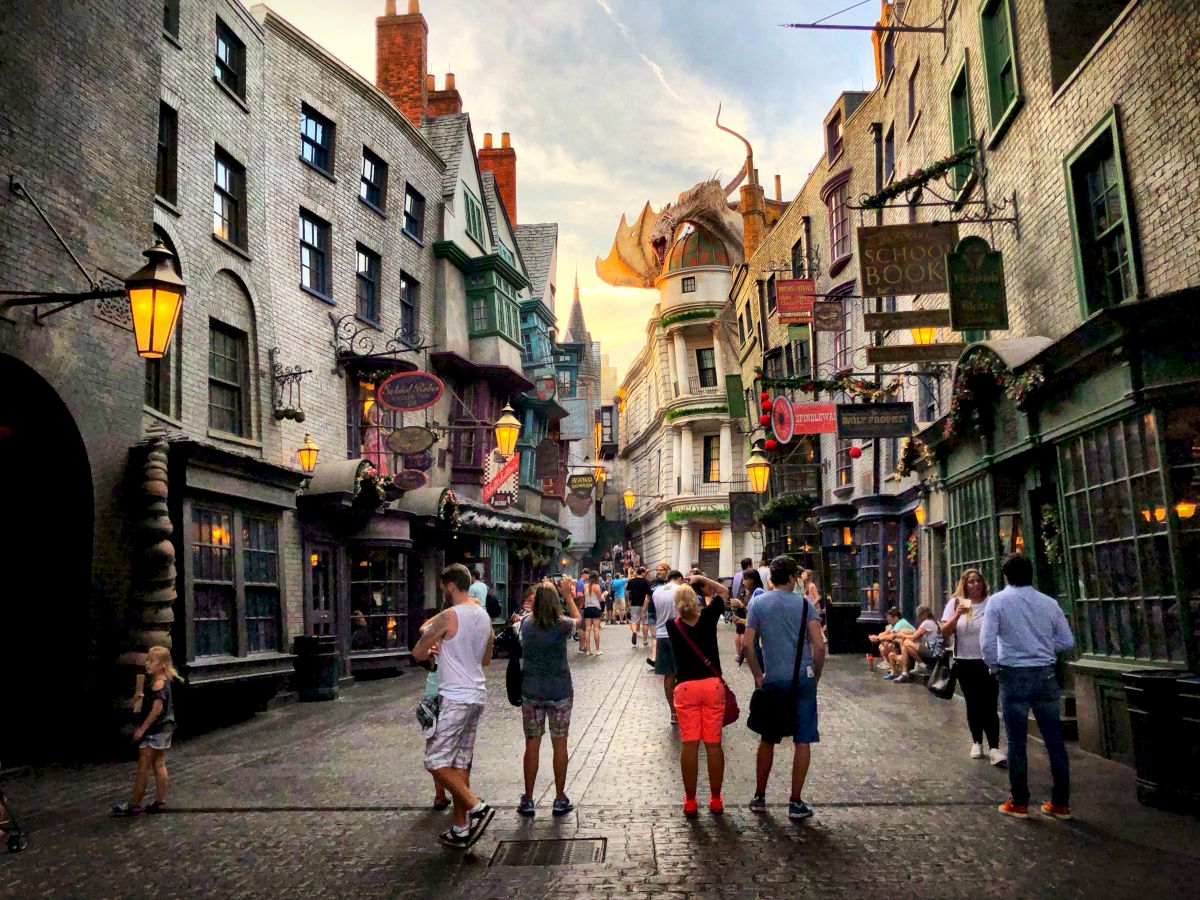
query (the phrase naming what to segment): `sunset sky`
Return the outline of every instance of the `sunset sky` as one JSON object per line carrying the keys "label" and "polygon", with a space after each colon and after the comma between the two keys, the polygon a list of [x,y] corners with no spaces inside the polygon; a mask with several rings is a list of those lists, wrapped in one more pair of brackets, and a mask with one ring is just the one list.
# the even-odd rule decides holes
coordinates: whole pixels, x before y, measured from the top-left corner
{"label": "sunset sky", "polygon": [[[739,141],[713,127],[718,102],[724,105],[721,121],[750,138],[762,181],[771,195],[774,173],[782,174],[785,198],[793,196],[819,158],[821,121],[840,91],[870,89],[875,79],[868,33],[786,30],[779,23],[815,20],[850,4],[833,0],[744,0],[737,2],[667,0],[421,0],[429,26],[429,65],[441,87],[445,72],[454,72],[478,142],[485,131],[510,131],[517,156],[519,221],[559,223],[559,319],[565,324],[576,265],[588,327],[621,373],[644,342],[644,325],[657,296],[651,291],[610,288],[594,274],[594,258],[606,256],[623,212],[632,219],[648,199],[656,209],[697,182],[719,172],[730,178],[745,157]],[[384,0],[275,0],[267,4],[362,74],[374,79],[374,19],[384,11]],[[868,2],[835,21],[850,24],[873,24],[879,3]]]}

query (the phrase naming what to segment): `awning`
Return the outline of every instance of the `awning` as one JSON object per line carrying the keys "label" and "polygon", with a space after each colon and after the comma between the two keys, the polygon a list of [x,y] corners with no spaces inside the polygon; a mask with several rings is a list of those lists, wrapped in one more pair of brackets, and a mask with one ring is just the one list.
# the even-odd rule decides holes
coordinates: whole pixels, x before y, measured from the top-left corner
{"label": "awning", "polygon": [[501,510],[470,499],[460,499],[460,528],[469,531],[493,534],[500,537],[542,541],[559,541],[570,533],[554,520],[544,516],[511,509]]}
{"label": "awning", "polygon": [[479,364],[452,351],[437,351],[430,353],[431,365],[435,368],[458,376],[488,381],[503,390],[512,393],[519,393],[531,390],[535,386],[520,373],[507,366],[491,364]]}
{"label": "awning", "polygon": [[1030,336],[1011,339],[989,340],[972,344],[965,349],[959,360],[975,353],[979,347],[985,347],[1000,359],[1009,370],[1014,370],[1030,360],[1054,342],[1051,338],[1043,336]]}
{"label": "awning", "polygon": [[347,494],[352,498],[356,493],[356,479],[360,465],[368,461],[361,459],[346,459],[348,460],[323,461],[317,467],[304,494],[309,497],[334,494]]}
{"label": "awning", "polygon": [[397,509],[414,517],[431,518],[447,517],[450,507],[458,506],[458,498],[451,488],[427,485],[407,492],[394,504]]}

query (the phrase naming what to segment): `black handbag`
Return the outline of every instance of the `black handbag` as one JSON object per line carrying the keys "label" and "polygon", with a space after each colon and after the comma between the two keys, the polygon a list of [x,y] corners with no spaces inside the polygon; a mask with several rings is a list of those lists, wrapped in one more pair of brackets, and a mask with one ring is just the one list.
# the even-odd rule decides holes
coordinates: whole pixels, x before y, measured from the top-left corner
{"label": "black handbag", "polygon": [[955,663],[953,652],[947,647],[938,658],[934,665],[926,688],[935,696],[947,700],[953,699],[956,681]]}
{"label": "black handbag", "polygon": [[809,602],[805,597],[792,680],[789,686],[765,686],[756,688],[751,696],[747,727],[770,742],[795,735],[798,727],[797,693],[799,673],[806,639],[809,614]]}

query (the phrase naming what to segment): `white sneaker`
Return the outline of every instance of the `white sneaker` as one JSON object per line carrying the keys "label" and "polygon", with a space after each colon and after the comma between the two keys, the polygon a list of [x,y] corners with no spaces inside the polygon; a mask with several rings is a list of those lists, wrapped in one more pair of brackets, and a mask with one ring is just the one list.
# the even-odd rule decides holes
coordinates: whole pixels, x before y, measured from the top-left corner
{"label": "white sneaker", "polygon": [[602,655],[602,652],[600,650],[596,650],[594,653],[595,657],[596,656]]}
{"label": "white sneaker", "polygon": [[991,748],[988,756],[990,764],[996,767],[1005,767],[1007,764],[1006,754],[998,748]]}
{"label": "white sneaker", "polygon": [[981,759],[985,757],[982,744],[980,743],[973,743],[971,747],[970,756],[971,759]]}

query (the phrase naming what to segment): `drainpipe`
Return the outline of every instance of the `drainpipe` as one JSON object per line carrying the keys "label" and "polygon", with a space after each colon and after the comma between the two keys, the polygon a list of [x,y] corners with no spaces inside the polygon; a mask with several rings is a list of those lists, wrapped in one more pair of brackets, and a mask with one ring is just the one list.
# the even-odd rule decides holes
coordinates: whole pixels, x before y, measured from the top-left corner
{"label": "drainpipe", "polygon": [[[882,123],[871,123],[874,148],[875,171],[874,176],[874,194],[883,189],[884,168],[882,134]],[[875,437],[872,442],[872,493],[878,495],[881,491],[881,440]],[[877,388],[882,385],[882,367],[877,363],[874,367],[875,383]],[[873,335],[873,345],[877,347],[882,345],[883,332],[875,331]],[[875,313],[883,313],[883,298],[878,296],[875,300]],[[883,209],[876,209],[876,225],[883,225]]]}

